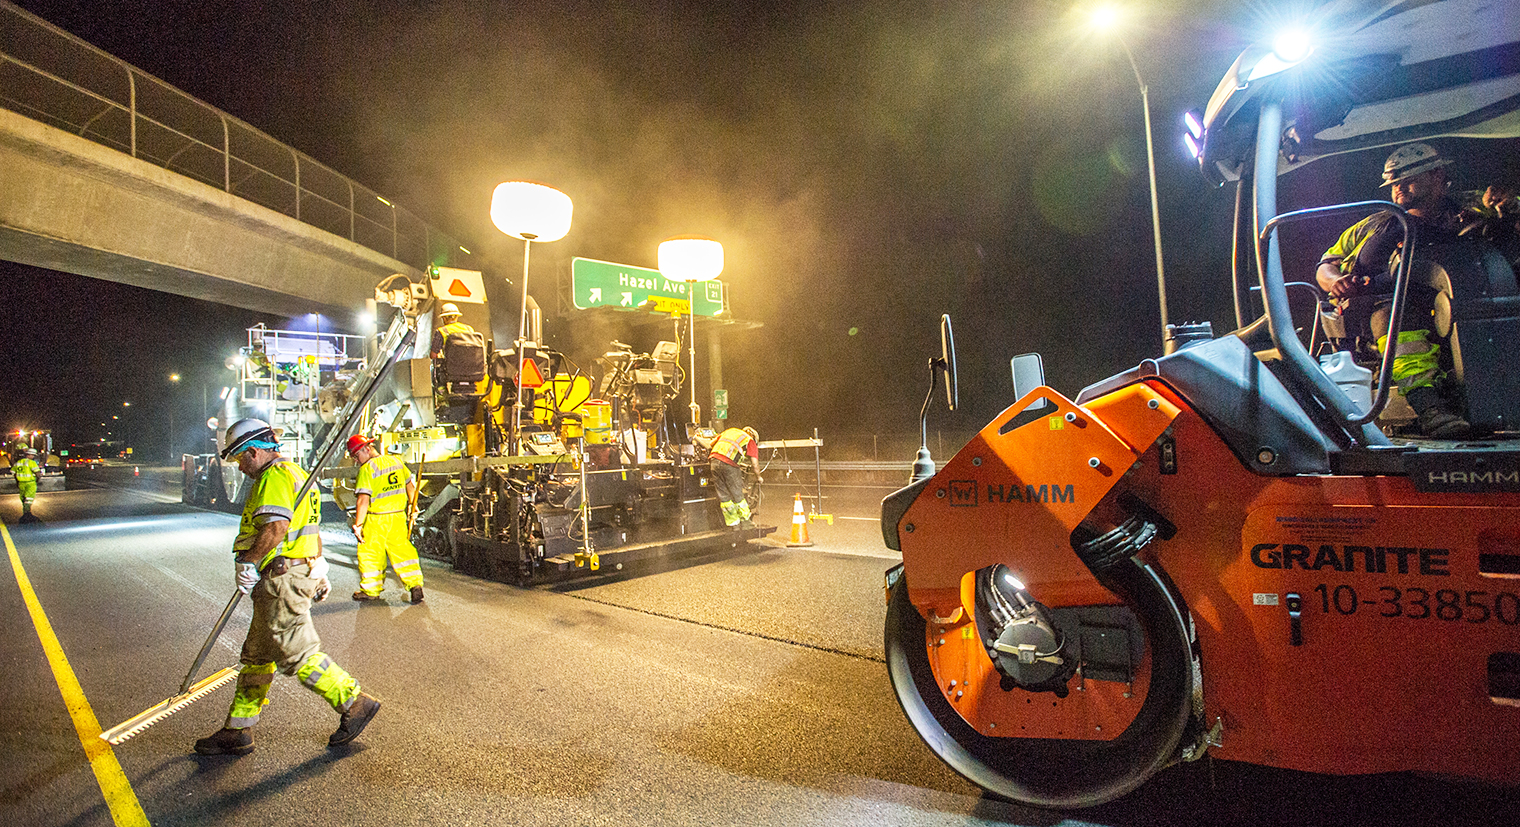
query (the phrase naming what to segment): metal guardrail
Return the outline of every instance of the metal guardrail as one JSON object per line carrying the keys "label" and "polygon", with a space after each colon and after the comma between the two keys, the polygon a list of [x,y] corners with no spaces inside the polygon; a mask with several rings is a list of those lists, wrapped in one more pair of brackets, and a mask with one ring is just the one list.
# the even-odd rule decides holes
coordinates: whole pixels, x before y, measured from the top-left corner
{"label": "metal guardrail", "polygon": [[0,106],[253,202],[422,270],[430,264],[449,265],[468,253],[458,243],[372,191],[260,131],[7,2],[0,0]]}

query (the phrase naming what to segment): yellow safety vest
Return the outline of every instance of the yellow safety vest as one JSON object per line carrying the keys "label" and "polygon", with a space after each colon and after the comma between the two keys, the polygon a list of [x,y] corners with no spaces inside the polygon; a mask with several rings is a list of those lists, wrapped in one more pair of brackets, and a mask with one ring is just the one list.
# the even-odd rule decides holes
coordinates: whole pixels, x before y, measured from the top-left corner
{"label": "yellow safety vest", "polygon": [[722,433],[711,449],[711,457],[721,459],[735,465],[742,465],[740,457],[745,454],[748,443],[752,441],[750,437],[744,430],[736,428],[729,428]]}
{"label": "yellow safety vest", "polygon": [[361,467],[356,482],[356,494],[367,494],[371,497],[367,514],[384,514],[401,512],[407,507],[406,486],[412,475],[401,457],[393,455],[381,455],[372,458]]}
{"label": "yellow safety vest", "polygon": [[29,458],[24,458],[13,466],[13,476],[19,482],[31,482],[36,480],[38,475],[38,467],[37,463]]}
{"label": "yellow safety vest", "polygon": [[258,565],[261,570],[277,556],[297,558],[318,557],[321,553],[320,530],[320,494],[317,486],[313,485],[300,505],[294,503],[295,494],[308,476],[295,462],[280,458],[265,469],[256,480],[243,509],[239,533],[234,544],[234,554],[239,554],[252,547],[260,525],[273,520],[288,520],[290,525],[283,541],[268,552]]}

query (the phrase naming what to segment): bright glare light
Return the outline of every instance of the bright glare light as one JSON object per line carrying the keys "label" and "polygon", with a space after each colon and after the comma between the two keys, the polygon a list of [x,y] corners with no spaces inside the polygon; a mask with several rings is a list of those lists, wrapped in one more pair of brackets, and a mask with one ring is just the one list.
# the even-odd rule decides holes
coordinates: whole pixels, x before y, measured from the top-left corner
{"label": "bright glare light", "polygon": [[1311,50],[1313,44],[1308,32],[1300,28],[1290,28],[1279,33],[1273,42],[1272,48],[1277,57],[1285,63],[1291,64],[1300,62],[1307,57]]}
{"label": "bright glare light", "polygon": [[1192,138],[1197,139],[1203,137],[1203,126],[1199,118],[1194,111],[1189,111],[1183,114],[1185,125]]}
{"label": "bright glare light", "polygon": [[724,255],[721,243],[709,238],[693,236],[682,236],[669,239],[660,243],[657,254],[657,266],[662,274],[673,280],[688,282],[708,281],[717,277],[722,271],[724,264]]}
{"label": "bright glare light", "polygon": [[1004,578],[1007,583],[1016,590],[1021,591],[1026,589],[1025,584],[1009,572],[1005,572]]}
{"label": "bright glare light", "polygon": [[1201,153],[1201,149],[1197,142],[1192,135],[1186,135],[1182,136],[1192,158],[1197,159]]}
{"label": "bright glare light", "polygon": [[225,400],[228,396],[231,391],[231,387],[225,387],[221,390],[219,398]]}
{"label": "bright glare light", "polygon": [[361,326],[366,327],[373,325],[376,319],[374,315],[367,311],[361,311],[358,315],[358,320]]}
{"label": "bright glare light", "polygon": [[180,381],[180,374],[176,373],[170,373],[169,380],[176,383]]}
{"label": "bright glare light", "polygon": [[504,233],[528,241],[550,242],[563,238],[570,230],[573,205],[568,195],[549,186],[527,181],[512,181],[499,184],[493,192],[490,214],[494,225]]}
{"label": "bright glare light", "polygon": [[1105,4],[1093,8],[1090,14],[1090,23],[1096,29],[1103,31],[1115,30],[1122,21],[1124,15],[1121,9],[1113,5]]}

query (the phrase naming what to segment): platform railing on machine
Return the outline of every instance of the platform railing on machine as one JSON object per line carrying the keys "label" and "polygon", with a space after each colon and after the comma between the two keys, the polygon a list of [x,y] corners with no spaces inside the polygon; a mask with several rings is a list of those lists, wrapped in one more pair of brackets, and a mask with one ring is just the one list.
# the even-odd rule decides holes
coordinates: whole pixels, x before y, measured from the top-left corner
{"label": "platform railing on machine", "polygon": [[[285,410],[313,406],[316,401],[318,389],[332,379],[345,374],[351,374],[362,368],[367,337],[349,334],[275,329],[261,325],[248,329],[248,345],[242,349],[243,366],[240,372],[239,398],[250,401],[269,400],[271,410],[267,412],[272,422]],[[255,353],[262,353],[262,363],[255,361]],[[300,386],[287,394],[291,384]]]}
{"label": "platform railing on machine", "polygon": [[462,247],[403,208],[264,133],[11,4],[0,0],[0,106],[276,211],[417,268],[458,260]]}

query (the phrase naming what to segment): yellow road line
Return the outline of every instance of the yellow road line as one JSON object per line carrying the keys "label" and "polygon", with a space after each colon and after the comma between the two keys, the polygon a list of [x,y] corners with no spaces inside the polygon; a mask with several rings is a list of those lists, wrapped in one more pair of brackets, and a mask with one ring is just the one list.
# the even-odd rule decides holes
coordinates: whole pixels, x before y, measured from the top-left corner
{"label": "yellow road line", "polygon": [[101,728],[26,575],[14,543],[4,525],[0,523],[0,529],[22,594],[85,753],[116,825],[131,827],[151,825],[144,811],[110,746],[100,739]]}

